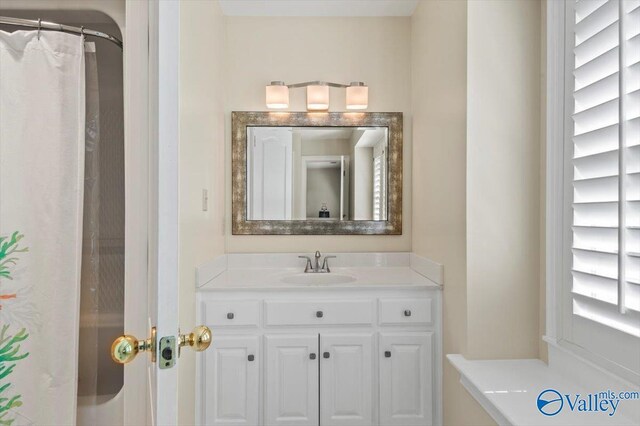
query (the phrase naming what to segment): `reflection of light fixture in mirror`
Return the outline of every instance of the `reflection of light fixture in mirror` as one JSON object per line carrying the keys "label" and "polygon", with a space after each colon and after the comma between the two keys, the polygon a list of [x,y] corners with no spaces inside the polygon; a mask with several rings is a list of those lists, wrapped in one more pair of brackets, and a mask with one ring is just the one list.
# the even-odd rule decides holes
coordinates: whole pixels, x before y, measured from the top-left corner
{"label": "reflection of light fixture in mirror", "polygon": [[329,87],[325,82],[324,84],[319,82],[321,84],[316,84],[307,86],[307,110],[312,111],[325,111],[329,109]]}
{"label": "reflection of light fixture in mirror", "polygon": [[327,111],[329,108],[329,87],[342,88],[346,89],[346,109],[351,110],[363,110],[368,108],[368,87],[362,82],[353,82],[348,85],[337,83],[318,81],[313,81],[288,85],[281,81],[272,81],[266,88],[266,102],[267,108],[274,109],[281,109],[289,107],[289,88],[306,88],[307,92],[307,111]]}
{"label": "reflection of light fixture in mirror", "polygon": [[288,108],[289,104],[289,89],[284,82],[280,81],[272,81],[270,85],[266,86],[266,104],[267,108],[276,109],[281,109]]}
{"label": "reflection of light fixture in mirror", "polygon": [[361,82],[352,82],[346,89],[346,108],[352,110],[360,110],[367,109],[368,105],[368,86]]}

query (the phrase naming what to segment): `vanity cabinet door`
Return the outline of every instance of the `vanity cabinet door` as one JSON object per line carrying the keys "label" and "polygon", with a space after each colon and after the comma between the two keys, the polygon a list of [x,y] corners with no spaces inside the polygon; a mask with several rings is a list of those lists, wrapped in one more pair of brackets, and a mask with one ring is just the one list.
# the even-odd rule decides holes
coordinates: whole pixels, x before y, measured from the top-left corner
{"label": "vanity cabinet door", "polygon": [[381,333],[379,349],[380,381],[380,424],[387,426],[400,425],[404,426],[415,425],[433,425],[433,333],[414,333],[392,334]]}
{"label": "vanity cabinet door", "polygon": [[372,360],[372,334],[321,334],[321,348],[320,371],[321,407],[320,422],[322,426],[343,425],[357,425],[368,426],[372,425],[372,378],[374,374]]}
{"label": "vanity cabinet door", "polygon": [[259,377],[260,367],[259,338],[255,336],[234,337],[230,336],[216,336],[210,348],[204,353],[205,395],[203,405],[205,424],[210,425],[259,425]]}
{"label": "vanity cabinet door", "polygon": [[265,335],[267,352],[266,365],[266,393],[265,397],[266,425],[319,425],[319,378],[318,363],[320,356],[318,352],[318,334],[307,334],[305,335]]}

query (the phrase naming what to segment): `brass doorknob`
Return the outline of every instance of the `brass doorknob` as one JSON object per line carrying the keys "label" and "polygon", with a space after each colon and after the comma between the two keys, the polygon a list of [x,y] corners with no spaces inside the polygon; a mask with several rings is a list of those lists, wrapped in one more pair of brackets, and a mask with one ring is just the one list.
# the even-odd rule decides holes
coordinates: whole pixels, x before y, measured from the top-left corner
{"label": "brass doorknob", "polygon": [[156,341],[156,329],[154,326],[151,331],[151,337],[141,341],[131,335],[122,335],[115,339],[111,347],[111,356],[113,361],[119,364],[126,364],[130,362],[141,352],[151,352],[152,362],[156,361],[155,349]]}
{"label": "brass doorknob", "polygon": [[194,350],[198,352],[206,350],[210,346],[212,339],[212,331],[206,326],[202,325],[194,328],[192,332],[187,335],[183,334],[180,334],[179,339],[179,347],[190,346]]}

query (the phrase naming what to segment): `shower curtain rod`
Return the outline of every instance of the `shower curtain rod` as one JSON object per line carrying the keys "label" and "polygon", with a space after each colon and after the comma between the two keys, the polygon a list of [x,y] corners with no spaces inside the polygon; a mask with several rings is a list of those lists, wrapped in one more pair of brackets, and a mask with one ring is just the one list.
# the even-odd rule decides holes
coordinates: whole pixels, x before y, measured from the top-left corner
{"label": "shower curtain rod", "polygon": [[123,47],[123,42],[117,38],[109,34],[94,30],[89,29],[82,27],[77,27],[40,20],[32,20],[8,17],[0,16],[0,24],[36,28],[40,30],[50,30],[76,34],[83,34],[87,36],[92,36],[105,39],[117,45],[122,49]]}

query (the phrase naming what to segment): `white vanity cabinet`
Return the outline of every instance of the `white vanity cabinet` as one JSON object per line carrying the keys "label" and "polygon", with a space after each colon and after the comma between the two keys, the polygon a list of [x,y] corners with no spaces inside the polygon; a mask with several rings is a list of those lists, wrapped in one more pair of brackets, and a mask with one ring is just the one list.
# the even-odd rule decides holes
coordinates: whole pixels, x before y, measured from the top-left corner
{"label": "white vanity cabinet", "polygon": [[274,425],[318,425],[319,378],[318,373],[318,335],[310,333],[297,335],[265,335],[266,350],[265,375],[265,424]]}
{"label": "white vanity cabinet", "polygon": [[430,403],[433,399],[433,376],[434,372],[433,357],[433,333],[380,333],[379,351],[384,355],[381,359],[379,372],[380,392],[380,424],[386,426],[396,425],[401,426],[433,424],[433,411]]}
{"label": "white vanity cabinet", "polygon": [[198,320],[213,330],[213,342],[205,356],[198,359],[197,422],[204,425],[275,425],[353,426],[432,425],[441,424],[441,293],[438,287],[403,286],[399,287],[364,286],[360,288],[246,289],[218,289],[198,292]]}
{"label": "white vanity cabinet", "polygon": [[373,424],[373,378],[375,374],[373,366],[373,347],[374,339],[372,333],[336,333],[328,332],[320,334],[320,346],[322,356],[320,360],[320,412],[321,424],[329,426],[348,425],[368,426]]}
{"label": "white vanity cabinet", "polygon": [[259,423],[260,349],[259,336],[216,336],[211,346],[205,353],[204,362],[202,366],[204,375],[215,379],[202,382],[207,401],[201,408],[204,415],[205,423],[209,425],[255,425]]}

